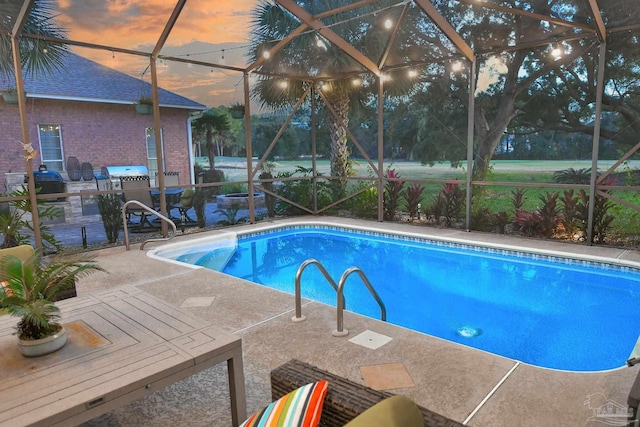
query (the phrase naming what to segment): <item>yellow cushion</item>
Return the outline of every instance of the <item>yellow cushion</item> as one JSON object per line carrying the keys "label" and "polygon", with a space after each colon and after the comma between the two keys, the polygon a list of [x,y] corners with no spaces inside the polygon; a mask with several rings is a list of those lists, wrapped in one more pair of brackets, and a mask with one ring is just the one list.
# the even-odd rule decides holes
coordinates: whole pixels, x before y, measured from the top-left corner
{"label": "yellow cushion", "polygon": [[194,192],[192,188],[188,188],[183,191],[183,192],[181,196],[180,202],[183,207],[186,207],[191,206],[193,194]]}
{"label": "yellow cushion", "polygon": [[415,404],[409,399],[400,395],[390,397],[376,404],[363,412],[343,427],[369,427],[373,426],[380,427],[424,427],[424,420],[421,412]]}

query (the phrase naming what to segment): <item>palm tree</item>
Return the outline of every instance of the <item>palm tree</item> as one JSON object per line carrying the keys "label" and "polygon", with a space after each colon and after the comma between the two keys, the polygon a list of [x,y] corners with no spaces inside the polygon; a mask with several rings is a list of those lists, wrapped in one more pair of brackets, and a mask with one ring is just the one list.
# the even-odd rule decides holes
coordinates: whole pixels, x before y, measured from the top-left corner
{"label": "palm tree", "polygon": [[231,128],[231,123],[229,115],[226,111],[224,112],[213,109],[209,109],[202,114],[202,116],[193,122],[195,132],[205,138],[205,144],[211,170],[215,169],[215,151],[214,144],[217,145],[228,136],[226,134]]}
{"label": "palm tree", "polygon": [[[345,178],[349,175],[349,152],[347,131],[350,110],[376,101],[377,78],[375,72],[378,63],[383,61],[390,39],[390,31],[385,29],[383,18],[398,18],[402,10],[390,1],[382,1],[356,8],[348,8],[353,2],[345,0],[330,0],[319,2],[312,0],[296,1],[297,5],[310,15],[323,14],[322,22],[330,32],[354,48],[349,54],[320,31],[299,30],[303,22],[298,16],[270,0],[262,0],[254,10],[250,46],[250,60],[257,61],[257,82],[251,94],[263,106],[278,110],[293,106],[312,84],[318,89],[326,105],[333,113],[327,114],[327,123],[331,144],[330,156],[332,177]],[[392,85],[384,89],[405,93],[409,87],[404,73],[395,73]],[[298,34],[282,46],[274,50],[280,41],[287,39],[291,34]],[[369,61],[357,61],[352,54],[357,51]],[[405,31],[398,34],[397,40],[411,40]],[[344,6],[348,7],[338,14],[332,14],[328,11]],[[266,51],[275,51],[271,59],[263,60]],[[341,181],[340,187],[343,191],[347,181]],[[402,43],[397,43],[397,49],[402,50]]]}
{"label": "palm tree", "polygon": [[[64,68],[64,57],[68,49],[67,45],[44,40],[21,37],[19,43],[21,60],[23,69],[26,75],[31,75],[49,72],[56,69]],[[24,33],[33,34],[60,39],[66,39],[66,31],[54,25],[54,17],[57,13],[57,0],[39,0],[34,3],[24,27]],[[9,77],[13,75],[13,59],[11,37],[9,33],[12,29],[23,3],[23,0],[6,0],[2,5],[3,10],[0,14],[0,75]]]}

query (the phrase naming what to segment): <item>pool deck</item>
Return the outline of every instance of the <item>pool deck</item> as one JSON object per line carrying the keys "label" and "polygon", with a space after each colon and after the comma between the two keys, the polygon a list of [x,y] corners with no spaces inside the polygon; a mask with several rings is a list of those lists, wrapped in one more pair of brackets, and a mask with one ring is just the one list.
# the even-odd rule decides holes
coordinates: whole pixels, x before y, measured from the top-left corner
{"label": "pool deck", "polygon": [[[368,383],[375,381],[393,393],[407,395],[419,404],[443,415],[471,426],[585,426],[606,425],[603,418],[596,415],[597,408],[607,404],[626,408],[628,394],[640,366],[593,373],[566,372],[540,368],[372,319],[345,312],[344,327],[350,331],[347,337],[332,337],[332,331],[336,329],[336,308],[303,299],[304,322],[293,323],[294,300],[292,296],[213,271],[185,267],[150,258],[145,253],[161,244],[149,243],[142,252],[136,244],[128,252],[121,246],[92,252],[109,274],[97,273],[81,279],[78,285],[79,295],[125,284],[136,286],[149,293],[242,337],[248,413],[255,412],[271,402],[269,372],[293,357],[362,384],[364,366]],[[225,367],[216,367],[140,399],[89,422],[89,426],[231,426]],[[174,238],[172,242],[229,232],[250,230],[274,225],[313,221],[412,233],[428,236],[497,244],[622,260],[640,265],[640,251],[586,246],[582,245],[415,226],[408,224],[384,223],[329,217],[304,217],[237,227]],[[391,338],[389,342],[374,349],[349,341],[366,330]],[[399,371],[392,375],[383,375],[389,367],[382,364],[393,364]]]}

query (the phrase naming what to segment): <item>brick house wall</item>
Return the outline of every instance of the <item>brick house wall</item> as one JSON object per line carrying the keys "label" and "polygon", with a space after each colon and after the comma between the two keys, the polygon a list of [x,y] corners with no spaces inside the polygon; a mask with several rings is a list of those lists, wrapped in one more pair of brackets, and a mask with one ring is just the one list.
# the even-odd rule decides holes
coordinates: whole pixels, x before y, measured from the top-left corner
{"label": "brick house wall", "polygon": [[[110,165],[147,165],[145,129],[153,126],[153,115],[141,115],[136,113],[133,104],[126,105],[79,101],[40,99],[27,98],[28,129],[32,145],[39,152],[33,163],[35,170],[41,162],[38,133],[38,125],[45,124],[60,125],[65,164],[69,156],[76,156],[81,163],[90,162],[95,170]],[[160,107],[160,120],[163,131],[165,171],[178,171],[180,175],[180,184],[190,184],[189,152],[187,122],[190,110]],[[22,139],[18,106],[0,101],[0,176],[4,177],[5,173],[26,171],[22,148],[19,143]],[[0,192],[6,191],[4,180],[0,180]]]}

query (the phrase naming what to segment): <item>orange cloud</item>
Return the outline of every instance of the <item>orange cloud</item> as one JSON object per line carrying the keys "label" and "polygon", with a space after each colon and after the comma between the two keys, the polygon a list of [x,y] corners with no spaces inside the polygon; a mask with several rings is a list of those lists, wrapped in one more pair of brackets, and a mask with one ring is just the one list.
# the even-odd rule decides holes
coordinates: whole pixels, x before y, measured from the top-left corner
{"label": "orange cloud", "polygon": [[[175,0],[124,0],[108,2],[101,0],[60,0],[59,5],[61,14],[57,17],[59,25],[68,30],[70,39],[130,49],[150,48],[156,44],[176,5]],[[167,45],[180,46],[195,41],[205,41],[209,43],[245,43],[248,38],[251,11],[255,4],[252,0],[238,0],[225,2],[207,2],[197,1],[187,2],[168,38]]]}
{"label": "orange cloud", "polygon": [[[59,0],[60,13],[57,17],[57,25],[67,30],[69,39],[82,42],[146,52],[150,53],[158,41],[176,5],[176,0]],[[247,42],[252,10],[256,4],[255,0],[236,0],[223,2],[187,1],[160,54],[179,57],[191,57],[196,60],[245,67],[245,61],[241,47]],[[176,63],[158,64],[159,86],[208,105],[226,105],[243,97],[242,86],[237,96],[236,82],[242,77],[240,73],[212,71],[208,68]],[[75,52],[111,68],[138,77],[150,65],[146,58],[102,50],[74,48]],[[226,49],[224,61],[222,57],[222,49]],[[149,82],[149,73],[144,77]]]}

